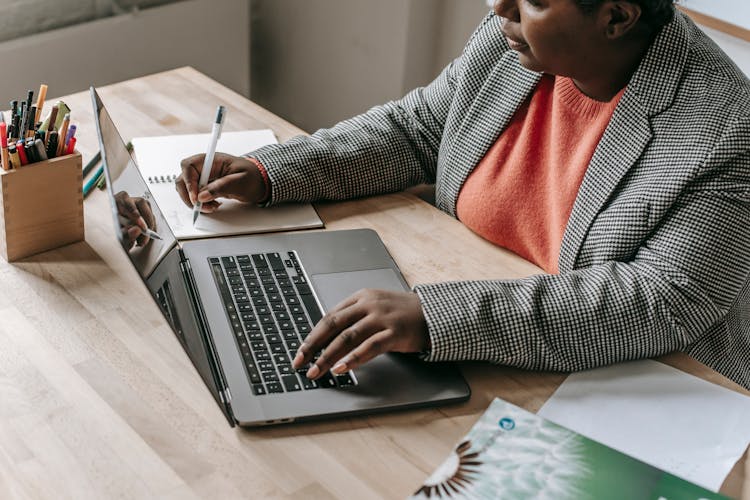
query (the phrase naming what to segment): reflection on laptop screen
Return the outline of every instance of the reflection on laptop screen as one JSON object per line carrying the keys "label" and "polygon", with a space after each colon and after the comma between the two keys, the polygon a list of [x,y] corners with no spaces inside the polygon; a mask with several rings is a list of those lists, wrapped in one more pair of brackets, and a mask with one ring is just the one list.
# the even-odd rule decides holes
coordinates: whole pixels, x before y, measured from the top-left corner
{"label": "reflection on laptop screen", "polygon": [[[225,407],[219,392],[217,380],[205,340],[186,311],[190,308],[184,301],[184,284],[166,280],[156,284],[149,282],[149,278],[156,267],[166,257],[168,263],[170,250],[176,245],[176,239],[167,224],[160,209],[152,199],[146,183],[141,176],[136,163],[127,149],[113,122],[95,90],[91,89],[103,162],[106,166],[104,170],[107,175],[108,191],[118,236],[128,256],[156,301],[172,329],[204,381],[206,385],[232,425],[234,425]],[[130,246],[122,230],[129,224],[119,220],[124,210],[123,203],[135,202],[143,210],[150,210],[155,221],[154,230],[162,239],[152,239],[144,246]]]}
{"label": "reflection on laptop screen", "polygon": [[[136,164],[114,124],[108,112],[99,98],[98,94],[93,93],[98,123],[100,130],[102,160],[107,166],[106,170],[108,187],[113,195],[110,199],[115,220],[115,227],[119,227],[118,236],[135,267],[144,279],[148,277],[159,262],[174,245],[176,240],[159,208],[154,202],[147,184],[142,177]],[[126,230],[131,223],[122,218],[128,213],[127,206],[136,205],[140,212],[151,212],[155,222],[153,230],[163,239],[152,238],[146,246],[129,246]],[[147,213],[142,213],[147,222],[150,218]]]}

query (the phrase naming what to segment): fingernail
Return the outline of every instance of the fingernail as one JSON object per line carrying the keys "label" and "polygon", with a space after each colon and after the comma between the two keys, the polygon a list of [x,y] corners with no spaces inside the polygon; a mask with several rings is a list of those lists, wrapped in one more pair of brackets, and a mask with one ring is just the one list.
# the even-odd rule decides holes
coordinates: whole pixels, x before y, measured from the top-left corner
{"label": "fingernail", "polygon": [[348,371],[348,366],[346,362],[342,361],[340,361],[332,368],[332,372],[339,374],[346,373],[344,372]]}
{"label": "fingernail", "polygon": [[296,367],[298,367],[301,363],[304,357],[303,353],[298,351],[293,361],[293,365]]}
{"label": "fingernail", "polygon": [[148,227],[143,217],[139,217],[137,223],[142,229],[146,229]]}
{"label": "fingernail", "polygon": [[306,376],[309,379],[313,379],[319,375],[320,374],[320,370],[317,365],[314,365],[307,371]]}

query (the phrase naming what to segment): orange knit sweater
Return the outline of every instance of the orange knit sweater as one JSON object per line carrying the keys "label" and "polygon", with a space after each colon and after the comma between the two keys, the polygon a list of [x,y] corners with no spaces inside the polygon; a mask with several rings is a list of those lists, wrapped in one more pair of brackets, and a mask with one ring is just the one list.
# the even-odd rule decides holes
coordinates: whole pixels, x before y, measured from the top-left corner
{"label": "orange knit sweater", "polygon": [[581,92],[570,78],[544,75],[531,97],[516,113],[508,126],[468,177],[459,194],[457,202],[457,216],[467,226],[482,237],[519,255],[552,273],[558,273],[558,257],[565,228],[584,174],[624,89],[608,102],[595,101]]}

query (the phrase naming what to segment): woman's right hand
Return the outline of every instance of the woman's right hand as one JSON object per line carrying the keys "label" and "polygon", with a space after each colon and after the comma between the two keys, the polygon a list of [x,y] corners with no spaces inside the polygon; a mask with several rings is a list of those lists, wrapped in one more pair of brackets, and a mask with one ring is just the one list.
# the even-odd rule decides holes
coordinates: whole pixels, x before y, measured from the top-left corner
{"label": "woman's right hand", "polygon": [[222,197],[249,203],[259,203],[266,195],[266,186],[261,173],[255,163],[246,158],[217,152],[214,157],[208,184],[199,191],[198,185],[204,160],[205,154],[195,155],[182,160],[181,165],[182,173],[176,180],[176,188],[182,199],[189,207],[193,207],[197,200],[202,202],[202,212],[210,213],[216,210],[221,204],[215,199]]}

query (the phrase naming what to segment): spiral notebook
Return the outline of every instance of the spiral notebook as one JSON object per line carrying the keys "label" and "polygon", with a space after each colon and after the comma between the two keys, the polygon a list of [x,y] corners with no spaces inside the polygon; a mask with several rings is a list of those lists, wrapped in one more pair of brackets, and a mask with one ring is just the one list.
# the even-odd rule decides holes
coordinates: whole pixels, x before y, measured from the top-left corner
{"label": "spiral notebook", "polygon": [[[185,205],[175,189],[174,181],[180,173],[180,161],[186,157],[206,151],[210,134],[178,135],[133,138],[132,142],[140,172],[149,185],[151,194],[162,211],[172,231],[178,239],[187,239],[316,228],[323,227],[323,223],[311,204],[283,204],[265,208],[228,199],[220,199],[223,205],[213,214],[201,214],[194,227],[192,220],[192,208]],[[237,155],[241,155],[268,144],[278,143],[271,129],[224,132],[218,142],[217,151]]]}

